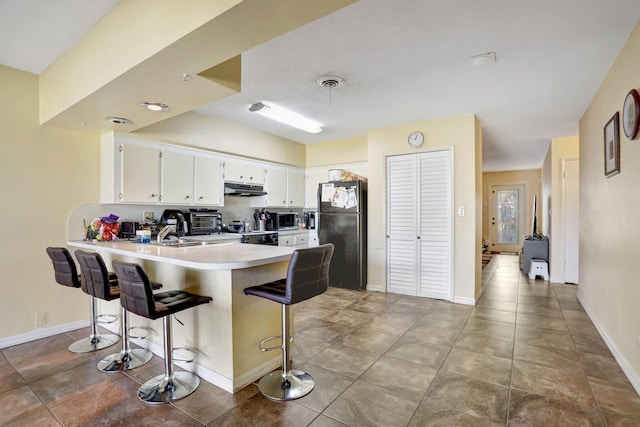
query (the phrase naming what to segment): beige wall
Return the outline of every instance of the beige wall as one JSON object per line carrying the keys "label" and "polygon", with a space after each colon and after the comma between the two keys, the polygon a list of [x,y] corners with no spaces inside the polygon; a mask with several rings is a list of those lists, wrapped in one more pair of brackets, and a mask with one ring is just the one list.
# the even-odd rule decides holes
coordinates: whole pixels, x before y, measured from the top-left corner
{"label": "beige wall", "polygon": [[[0,262],[2,277],[0,284],[0,339],[80,320],[89,320],[89,298],[81,290],[64,287],[55,283],[51,263],[45,252],[46,246],[64,246],[67,240],[67,217],[74,208],[83,203],[96,203],[99,199],[99,139],[98,135],[40,127],[38,117],[38,76],[0,65],[0,115],[2,119],[0,131],[0,196],[3,200],[0,212],[0,220],[5,247]],[[34,321],[36,312],[46,312],[47,324],[36,329]],[[77,224],[79,236],[82,224]]]}
{"label": "beige wall", "polygon": [[[481,285],[480,265],[479,226],[477,216],[481,214],[476,187],[476,180],[481,180],[481,172],[477,170],[477,156],[481,156],[481,142],[477,138],[480,126],[474,115],[408,124],[370,131],[368,137],[369,181],[368,225],[369,229],[368,254],[368,284],[370,288],[386,290],[386,233],[386,156],[404,154],[418,151],[454,147],[454,206],[465,206],[465,217],[456,216],[454,220],[454,300],[473,304]],[[422,131],[425,137],[425,144],[417,151],[407,145],[407,136],[414,130]]]}
{"label": "beige wall", "polygon": [[615,112],[622,110],[624,98],[630,89],[640,87],[640,25],[637,25],[581,119],[579,129],[580,143],[580,244],[579,297],[587,311],[637,390],[640,391],[640,350],[637,345],[640,334],[640,311],[638,305],[640,294],[637,270],[640,239],[640,229],[638,222],[640,207],[640,140],[628,141],[620,124],[621,173],[609,178],[604,177],[603,162],[603,128]]}
{"label": "beige wall", "polygon": [[361,162],[368,160],[368,141],[366,136],[331,141],[320,143],[306,145],[306,167],[311,168],[329,165],[345,164]]}
{"label": "beige wall", "polygon": [[[522,170],[498,172],[491,172],[483,173],[482,183],[483,187],[482,194],[482,216],[483,220],[482,231],[482,235],[484,240],[490,241],[491,200],[490,193],[490,189],[492,185],[526,184],[525,205],[525,220],[524,229],[520,233],[522,245],[522,236],[530,234],[532,203],[533,194],[537,194],[540,198],[540,169],[535,170]],[[538,219],[540,214],[540,206],[538,203]],[[491,250],[491,245],[488,249]]]}

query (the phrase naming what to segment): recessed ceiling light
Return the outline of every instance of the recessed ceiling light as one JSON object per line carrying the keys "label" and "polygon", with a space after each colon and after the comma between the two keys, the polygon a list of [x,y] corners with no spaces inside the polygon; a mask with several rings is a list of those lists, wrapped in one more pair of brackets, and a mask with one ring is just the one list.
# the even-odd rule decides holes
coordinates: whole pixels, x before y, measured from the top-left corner
{"label": "recessed ceiling light", "polygon": [[109,116],[105,119],[115,124],[131,124],[133,123],[130,119],[114,116]]}
{"label": "recessed ceiling light", "polygon": [[323,130],[322,126],[318,123],[312,120],[280,107],[275,106],[271,104],[268,105],[263,102],[258,102],[250,106],[249,111],[254,112],[271,119],[310,133],[318,133]]}
{"label": "recessed ceiling light", "polygon": [[163,103],[155,102],[141,102],[140,105],[150,110],[155,111],[165,111],[169,109],[169,106]]}
{"label": "recessed ceiling light", "polygon": [[492,64],[496,62],[496,56],[495,52],[489,52],[487,53],[486,53],[474,56],[471,57],[470,60],[473,65],[478,67],[480,66],[484,66]]}

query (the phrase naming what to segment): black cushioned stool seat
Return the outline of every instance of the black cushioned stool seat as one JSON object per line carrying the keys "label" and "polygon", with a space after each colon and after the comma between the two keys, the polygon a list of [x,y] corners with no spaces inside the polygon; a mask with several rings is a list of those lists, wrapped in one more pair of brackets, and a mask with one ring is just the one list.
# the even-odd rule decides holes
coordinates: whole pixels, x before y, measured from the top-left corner
{"label": "black cushioned stool seat", "polygon": [[120,300],[123,307],[128,311],[153,320],[163,318],[164,342],[164,360],[165,370],[164,374],[154,377],[142,385],[138,390],[138,398],[147,403],[156,404],[172,402],[191,394],[199,386],[199,377],[189,372],[173,372],[173,351],[171,321],[171,315],[186,309],[211,302],[213,298],[206,296],[202,296],[179,290],[170,291],[153,294],[152,285],[144,269],[138,264],[114,260],[112,263],[120,284]]}
{"label": "black cushioned stool seat", "polygon": [[[268,299],[282,304],[282,335],[278,337],[270,337],[261,342],[259,348],[263,351],[281,349],[283,353],[282,371],[274,371],[261,378],[258,385],[261,393],[269,399],[278,401],[298,399],[310,393],[315,385],[313,378],[308,373],[290,368],[290,357],[292,337],[290,333],[290,306],[321,294],[327,290],[329,281],[329,268],[335,245],[329,243],[318,247],[298,249],[293,252],[289,264],[286,279],[244,289],[245,295],[252,295]],[[277,338],[281,339],[282,345],[278,347],[264,348],[263,345],[268,341]]]}
{"label": "black cushioned stool seat", "polygon": [[[99,334],[97,330],[96,309],[96,296],[89,292],[81,275],[77,275],[77,269],[69,251],[63,247],[47,247],[46,251],[52,261],[57,283],[67,286],[76,287],[82,287],[82,290],[91,296],[90,307],[90,325],[91,333],[89,337],[76,341],[69,346],[69,350],[76,353],[81,353],[92,352],[109,347],[115,344],[119,341],[119,336],[112,334]],[[112,274],[108,276],[108,282],[107,286],[113,281],[117,283],[117,277]],[[107,295],[104,299],[113,299],[119,297]]]}
{"label": "black cushioned stool seat", "polygon": [[[120,298],[120,289],[116,276],[109,273],[100,254],[76,249],[75,255],[81,268],[83,289],[89,294],[97,298],[109,301]],[[122,344],[121,351],[107,356],[98,363],[98,369],[104,372],[114,372],[130,370],[143,365],[153,358],[153,353],[145,349],[131,349],[129,331],[129,313],[121,306],[121,330]],[[161,284],[154,287],[160,288]]]}

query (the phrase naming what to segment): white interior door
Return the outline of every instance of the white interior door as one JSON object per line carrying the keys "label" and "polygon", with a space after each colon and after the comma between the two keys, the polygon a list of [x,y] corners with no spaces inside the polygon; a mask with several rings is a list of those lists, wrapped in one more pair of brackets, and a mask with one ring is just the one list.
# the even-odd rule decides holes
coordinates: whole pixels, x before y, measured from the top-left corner
{"label": "white interior door", "polygon": [[563,192],[565,243],[565,263],[564,282],[577,284],[579,279],[579,160],[575,159],[563,160]]}
{"label": "white interior door", "polygon": [[448,300],[452,300],[451,271],[452,226],[451,165],[451,152],[447,150],[419,154],[420,179],[419,184],[419,204],[420,213],[419,217],[420,277],[419,296],[431,298]]}
{"label": "white interior door", "polygon": [[418,268],[416,219],[418,214],[416,184],[417,186],[417,155],[404,155],[402,156],[392,156],[387,158],[387,286],[388,292],[406,295],[417,296]]}
{"label": "white interior door", "polygon": [[522,236],[526,233],[525,223],[526,189],[524,184],[514,184],[512,185],[492,185],[490,189],[491,202],[490,213],[490,225],[491,235],[490,250],[502,252],[520,252],[522,245]]}

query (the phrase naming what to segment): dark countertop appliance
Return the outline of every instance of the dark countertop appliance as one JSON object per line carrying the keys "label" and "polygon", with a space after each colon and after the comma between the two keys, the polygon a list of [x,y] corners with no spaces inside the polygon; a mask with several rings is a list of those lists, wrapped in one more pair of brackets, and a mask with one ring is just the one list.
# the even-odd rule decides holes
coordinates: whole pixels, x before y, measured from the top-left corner
{"label": "dark countertop appliance", "polygon": [[278,233],[274,232],[268,233],[258,233],[255,232],[251,233],[243,233],[241,239],[241,243],[258,244],[271,245],[278,246]]}
{"label": "dark countertop appliance", "polygon": [[247,184],[228,182],[224,182],[224,196],[250,197],[259,196],[263,196],[267,194],[264,190],[262,185],[252,184]]}
{"label": "dark countertop appliance", "polygon": [[307,229],[311,230],[315,230],[316,228],[316,213],[314,212],[305,212],[304,214],[304,218],[305,224]]}
{"label": "dark countertop appliance", "polygon": [[222,214],[216,210],[199,210],[193,209],[183,214],[187,224],[187,235],[197,235],[220,234],[222,231]]}
{"label": "dark countertop appliance", "polygon": [[367,282],[367,183],[363,181],[336,181],[320,184],[318,190],[319,219],[317,223],[319,244],[332,243],[336,246],[330,266],[329,281],[330,286],[361,290],[365,290]]}
{"label": "dark countertop appliance", "polygon": [[167,225],[175,227],[169,232],[169,235],[173,234],[181,237],[185,235],[187,231],[186,223],[185,218],[182,211],[178,210],[169,209],[165,209],[162,214],[159,223],[160,229]]}

